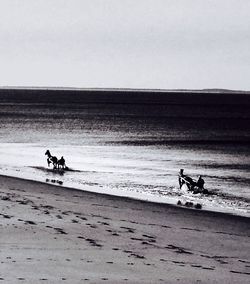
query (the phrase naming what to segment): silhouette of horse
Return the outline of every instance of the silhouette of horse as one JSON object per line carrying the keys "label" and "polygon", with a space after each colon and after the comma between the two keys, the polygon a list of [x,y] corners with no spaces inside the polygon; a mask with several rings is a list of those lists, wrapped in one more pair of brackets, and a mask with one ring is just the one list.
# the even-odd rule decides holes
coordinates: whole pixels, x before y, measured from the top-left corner
{"label": "silhouette of horse", "polygon": [[49,167],[52,162],[54,168],[55,170],[58,166],[58,160],[56,156],[52,156],[49,150],[48,149],[45,153],[46,156],[47,154],[47,162]]}

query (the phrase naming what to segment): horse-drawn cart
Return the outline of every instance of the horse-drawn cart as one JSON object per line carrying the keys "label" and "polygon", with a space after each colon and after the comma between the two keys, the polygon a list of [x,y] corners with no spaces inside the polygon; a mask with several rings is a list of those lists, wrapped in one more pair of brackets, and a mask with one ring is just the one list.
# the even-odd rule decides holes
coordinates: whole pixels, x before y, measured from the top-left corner
{"label": "horse-drawn cart", "polygon": [[186,187],[189,192],[190,190],[193,194],[204,193],[202,194],[207,194],[209,193],[207,189],[203,188],[205,183],[201,176],[199,176],[198,180],[194,180],[194,179],[186,175],[184,175],[184,170],[182,169],[181,168],[178,178],[180,189],[182,189],[184,185]]}
{"label": "horse-drawn cart", "polygon": [[65,160],[63,156],[59,159],[55,156],[52,156],[49,150],[48,149],[45,153],[46,157],[47,155],[47,160],[48,166],[49,168],[51,163],[53,165],[53,169],[63,169],[63,170],[67,169],[65,162]]}

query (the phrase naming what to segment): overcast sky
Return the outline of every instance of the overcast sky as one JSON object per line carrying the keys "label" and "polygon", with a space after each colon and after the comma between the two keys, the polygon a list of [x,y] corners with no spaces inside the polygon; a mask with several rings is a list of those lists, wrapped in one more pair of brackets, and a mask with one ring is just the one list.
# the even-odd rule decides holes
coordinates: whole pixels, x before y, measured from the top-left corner
{"label": "overcast sky", "polygon": [[90,87],[159,88],[165,89],[180,88],[225,88],[250,90],[250,0],[0,0],[0,86],[45,86]]}

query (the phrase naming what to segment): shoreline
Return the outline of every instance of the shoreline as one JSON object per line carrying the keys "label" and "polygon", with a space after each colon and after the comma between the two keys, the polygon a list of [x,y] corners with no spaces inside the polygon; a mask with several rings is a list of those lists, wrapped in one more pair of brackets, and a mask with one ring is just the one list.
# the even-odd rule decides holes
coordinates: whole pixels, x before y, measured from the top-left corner
{"label": "shoreline", "polygon": [[106,198],[111,197],[115,199],[120,200],[135,202],[144,203],[150,204],[163,207],[169,207],[173,208],[177,210],[192,211],[197,211],[202,213],[200,214],[211,214],[211,216],[218,215],[224,215],[228,217],[237,217],[246,219],[250,220],[250,217],[241,215],[234,214],[229,212],[215,211],[203,209],[197,209],[193,207],[189,207],[184,205],[184,204],[180,206],[180,205],[177,204],[164,202],[142,199],[134,197],[127,196],[115,195],[103,192],[96,192],[86,189],[80,189],[73,187],[65,186],[58,184],[53,184],[49,182],[46,182],[24,178],[0,174],[0,179],[2,178],[1,177],[9,179],[13,179],[19,181],[24,181],[30,182],[36,184],[48,185],[48,186],[53,188],[53,187],[74,192],[81,192],[92,195],[98,195],[106,197]]}

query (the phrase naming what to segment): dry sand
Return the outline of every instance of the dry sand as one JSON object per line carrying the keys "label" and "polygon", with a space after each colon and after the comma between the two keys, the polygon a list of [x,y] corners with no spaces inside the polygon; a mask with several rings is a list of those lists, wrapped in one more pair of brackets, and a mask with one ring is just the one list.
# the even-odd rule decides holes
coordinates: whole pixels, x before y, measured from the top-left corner
{"label": "dry sand", "polygon": [[182,283],[249,283],[250,277],[250,232],[249,219],[240,217],[172,206],[156,204],[69,189],[42,183],[0,176],[0,263],[0,283]]}

